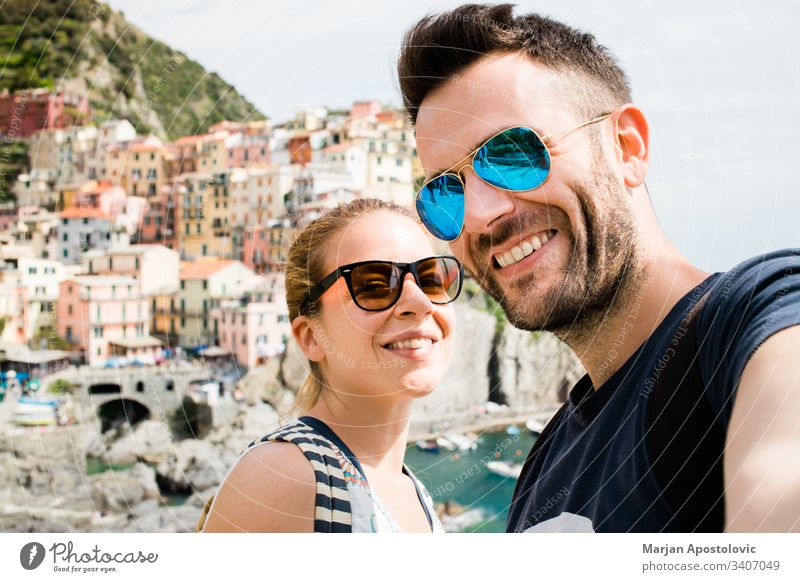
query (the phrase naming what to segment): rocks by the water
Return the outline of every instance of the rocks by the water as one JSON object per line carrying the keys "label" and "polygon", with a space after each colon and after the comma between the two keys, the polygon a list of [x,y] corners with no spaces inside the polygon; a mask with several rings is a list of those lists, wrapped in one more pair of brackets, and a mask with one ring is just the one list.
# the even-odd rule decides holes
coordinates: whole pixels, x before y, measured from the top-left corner
{"label": "rocks by the water", "polygon": [[132,512],[132,508],[145,499],[160,499],[160,492],[155,480],[155,470],[140,463],[130,470],[124,471],[111,471],[89,477],[88,482],[92,498],[98,510],[107,513]]}
{"label": "rocks by the water", "polygon": [[173,454],[174,441],[171,431],[165,422],[158,420],[146,420],[137,424],[133,430],[109,444],[104,459],[110,465],[122,465],[135,463],[141,459],[165,458]]}

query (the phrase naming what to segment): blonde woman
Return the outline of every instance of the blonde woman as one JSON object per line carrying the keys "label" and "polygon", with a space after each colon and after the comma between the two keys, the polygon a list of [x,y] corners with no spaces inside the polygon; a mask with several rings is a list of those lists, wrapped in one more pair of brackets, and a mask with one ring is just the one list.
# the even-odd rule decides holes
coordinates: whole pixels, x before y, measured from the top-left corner
{"label": "blonde woman", "polygon": [[454,316],[452,303],[460,293],[463,271],[455,257],[438,255],[422,226],[403,208],[376,200],[361,199],[337,208],[302,229],[290,251],[286,269],[286,293],[294,338],[309,361],[309,377],[297,396],[299,419],[250,444],[222,482],[203,525],[204,532],[442,532],[428,492],[403,463],[413,401],[432,392],[448,369],[453,347]]}

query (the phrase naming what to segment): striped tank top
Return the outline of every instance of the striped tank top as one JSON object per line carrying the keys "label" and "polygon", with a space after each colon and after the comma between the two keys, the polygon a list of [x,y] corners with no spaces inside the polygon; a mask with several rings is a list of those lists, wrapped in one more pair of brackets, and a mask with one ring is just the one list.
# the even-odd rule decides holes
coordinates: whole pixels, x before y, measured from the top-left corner
{"label": "striped tank top", "polygon": [[[328,425],[316,418],[304,416],[249,444],[241,453],[240,457],[254,447],[269,442],[290,442],[299,447],[314,469],[316,485],[314,533],[383,533],[403,531],[370,487],[360,463],[349,448]],[[435,512],[432,497],[407,466],[403,465],[403,471],[412,481],[432,532],[441,534],[444,530]],[[213,501],[213,496],[207,503],[197,529],[202,529],[206,515]]]}

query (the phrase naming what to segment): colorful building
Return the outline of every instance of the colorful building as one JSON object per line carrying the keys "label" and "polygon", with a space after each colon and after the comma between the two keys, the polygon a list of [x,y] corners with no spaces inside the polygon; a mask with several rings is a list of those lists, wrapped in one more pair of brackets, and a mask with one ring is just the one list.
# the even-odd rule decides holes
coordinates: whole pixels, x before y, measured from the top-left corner
{"label": "colorful building", "polygon": [[91,119],[91,110],[87,98],[64,92],[52,92],[47,89],[28,89],[10,93],[6,90],[0,93],[0,132],[13,139],[30,137],[36,130],[65,128],[83,124]]}
{"label": "colorful building", "polygon": [[61,283],[57,310],[58,332],[61,337],[77,345],[83,350],[87,363],[97,365],[116,355],[127,355],[126,346],[133,352],[152,355],[152,351],[161,344],[149,335],[150,316],[148,303],[136,278],[124,276],[99,276],[77,276],[69,278]]}
{"label": "colorful building", "polygon": [[178,320],[175,326],[180,346],[189,347],[214,344],[219,331],[215,326],[212,316],[212,310],[219,308],[222,302],[233,299],[237,300],[259,283],[259,277],[239,261],[221,259],[214,257],[199,257],[192,261],[181,262],[180,285],[175,304],[175,310]]}

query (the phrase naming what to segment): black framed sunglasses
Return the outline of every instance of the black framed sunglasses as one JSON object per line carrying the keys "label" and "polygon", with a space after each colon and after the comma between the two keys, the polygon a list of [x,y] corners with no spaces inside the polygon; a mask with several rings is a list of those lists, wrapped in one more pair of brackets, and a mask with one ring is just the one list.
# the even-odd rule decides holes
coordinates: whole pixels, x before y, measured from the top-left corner
{"label": "black framed sunglasses", "polygon": [[340,277],[344,277],[351,296],[356,306],[365,311],[383,311],[393,306],[400,298],[406,274],[411,273],[417,286],[423,291],[432,303],[441,305],[453,302],[460,295],[463,279],[463,266],[454,256],[441,255],[424,258],[411,263],[403,263],[379,260],[357,262],[339,267],[311,289],[300,306],[300,313],[306,313]]}

